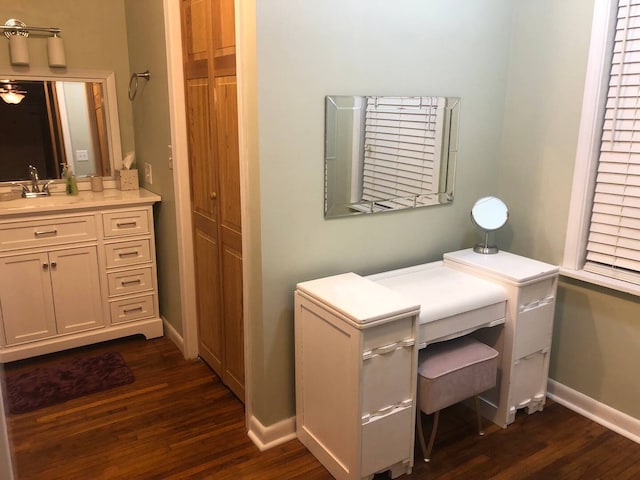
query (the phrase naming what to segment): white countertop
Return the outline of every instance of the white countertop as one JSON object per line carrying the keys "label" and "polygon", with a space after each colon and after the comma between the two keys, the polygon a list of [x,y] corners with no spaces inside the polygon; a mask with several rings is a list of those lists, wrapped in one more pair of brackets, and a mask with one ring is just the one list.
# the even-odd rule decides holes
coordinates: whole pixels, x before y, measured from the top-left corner
{"label": "white countertop", "polygon": [[453,252],[445,253],[443,257],[445,264],[454,268],[458,265],[469,267],[485,272],[489,277],[516,285],[520,285],[547,277],[557,275],[560,267],[503,251],[493,254],[483,254],[477,253],[470,249]]}
{"label": "white countertop", "polygon": [[507,296],[504,288],[490,281],[447,267],[440,261],[367,276],[366,278],[399,294],[409,302],[421,305],[419,317],[419,323],[424,324],[432,321],[449,317],[490,305],[506,301]]}
{"label": "white countertop", "polygon": [[21,198],[13,200],[0,201],[0,218],[8,218],[17,216],[34,215],[45,213],[62,213],[108,207],[140,205],[148,205],[162,200],[158,194],[142,189],[122,191],[117,189],[106,189],[102,192],[82,191],[77,195],[73,196],[65,193],[53,193],[49,196],[34,198]]}
{"label": "white countertop", "polygon": [[419,304],[408,301],[400,295],[376,283],[352,272],[313,280],[297,284],[297,290],[336,310],[351,321],[355,326],[363,326],[379,320],[399,315],[417,313],[420,308]]}

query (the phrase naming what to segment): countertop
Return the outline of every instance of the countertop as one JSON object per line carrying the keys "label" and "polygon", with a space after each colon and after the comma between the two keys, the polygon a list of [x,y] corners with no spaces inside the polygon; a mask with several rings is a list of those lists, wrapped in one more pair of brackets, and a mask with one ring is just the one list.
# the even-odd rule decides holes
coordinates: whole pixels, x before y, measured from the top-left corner
{"label": "countertop", "polygon": [[57,213],[65,213],[86,210],[93,210],[107,207],[117,207],[154,204],[162,199],[158,194],[142,189],[122,191],[117,189],[106,189],[102,192],[80,191],[78,195],[72,196],[65,193],[53,193],[49,196],[34,198],[22,198],[4,201],[0,201],[0,219],[20,216]]}

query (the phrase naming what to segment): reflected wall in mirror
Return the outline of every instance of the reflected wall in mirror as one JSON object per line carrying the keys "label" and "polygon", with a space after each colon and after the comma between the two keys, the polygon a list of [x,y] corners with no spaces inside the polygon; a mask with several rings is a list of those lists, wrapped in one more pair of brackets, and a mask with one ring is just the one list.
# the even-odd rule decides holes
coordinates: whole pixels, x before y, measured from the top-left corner
{"label": "reflected wall in mirror", "polygon": [[329,218],[435,205],[451,202],[453,198],[459,107],[459,97],[327,96],[325,100],[325,217]]}
{"label": "reflected wall in mirror", "polygon": [[33,165],[37,168],[40,179],[60,179],[61,164],[71,165],[75,174],[79,177],[95,175],[110,177],[114,168],[121,164],[121,149],[113,74],[108,72],[97,72],[81,78],[63,76],[47,77],[0,73],[0,90],[18,92],[22,97],[18,103],[8,103],[0,92],[0,182],[20,181],[29,179],[28,165]]}

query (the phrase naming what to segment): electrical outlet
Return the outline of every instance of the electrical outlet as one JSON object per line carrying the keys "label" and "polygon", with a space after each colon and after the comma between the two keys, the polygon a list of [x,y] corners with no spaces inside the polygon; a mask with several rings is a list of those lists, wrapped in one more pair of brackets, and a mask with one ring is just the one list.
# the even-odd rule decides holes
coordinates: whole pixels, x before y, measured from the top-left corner
{"label": "electrical outlet", "polygon": [[144,163],[144,177],[145,183],[150,185],[153,183],[152,180],[152,165],[148,163]]}
{"label": "electrical outlet", "polygon": [[76,160],[79,161],[88,161],[89,159],[88,150],[76,150]]}

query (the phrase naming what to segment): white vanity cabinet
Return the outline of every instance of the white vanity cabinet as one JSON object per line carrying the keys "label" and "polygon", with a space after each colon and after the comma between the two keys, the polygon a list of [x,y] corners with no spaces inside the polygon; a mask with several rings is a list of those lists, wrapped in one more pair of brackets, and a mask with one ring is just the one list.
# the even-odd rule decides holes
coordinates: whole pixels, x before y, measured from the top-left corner
{"label": "white vanity cabinet", "polygon": [[296,395],[296,430],[299,439],[337,479],[354,479],[371,478],[376,472],[390,470],[392,478],[412,471],[414,435],[407,434],[414,429],[417,352],[417,314],[420,309],[385,287],[352,273],[297,284],[295,295]]}
{"label": "white vanity cabinet", "polygon": [[60,197],[61,206],[56,206],[56,198],[42,199],[43,210],[36,209],[40,199],[23,199],[0,203],[0,363],[11,361],[82,345],[140,333],[150,338],[162,335],[162,324],[158,311],[152,205],[159,197],[146,191],[127,193],[116,191],[100,193],[87,192],[76,198]]}
{"label": "white vanity cabinet", "polygon": [[505,252],[490,255],[478,254],[470,249],[444,254],[445,265],[492,281],[503,286],[507,294],[507,314],[502,338],[483,337],[487,343],[498,342],[493,345],[501,351],[500,379],[497,388],[483,396],[482,409],[485,416],[500,426],[505,427],[514,421],[517,410],[524,408],[529,413],[541,411],[545,404],[558,274],[558,267],[538,261]]}
{"label": "white vanity cabinet", "polygon": [[[95,245],[64,250],[56,250],[16,255],[0,258],[0,304],[2,308],[4,330],[7,346],[49,337],[62,333],[68,333],[103,326],[103,322],[97,255]],[[82,298],[83,302],[77,302],[76,298]]]}
{"label": "white vanity cabinet", "polygon": [[105,272],[106,295],[109,307],[108,316],[112,324],[117,324],[157,316],[157,295],[155,287],[155,256],[154,243],[151,228],[153,224],[150,209],[113,210],[101,213],[104,235]]}

